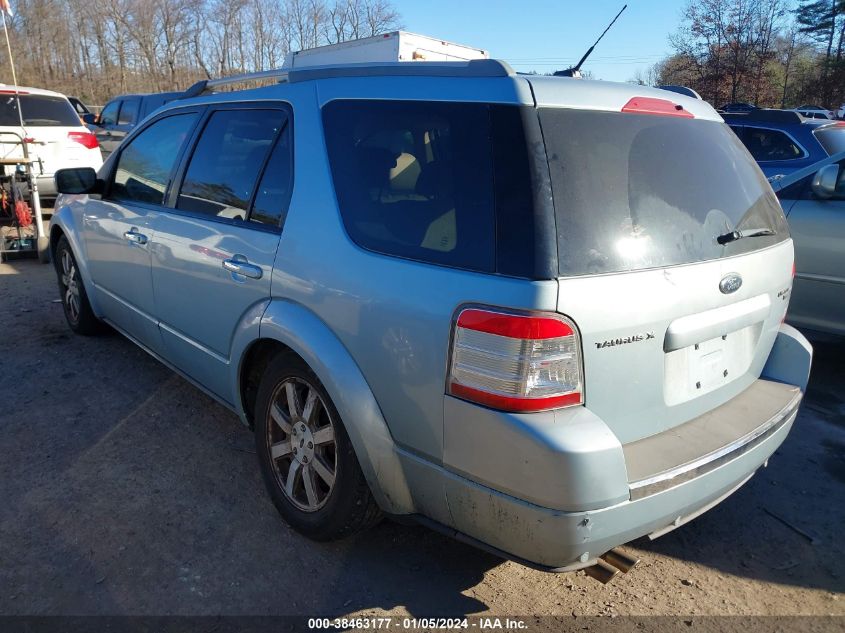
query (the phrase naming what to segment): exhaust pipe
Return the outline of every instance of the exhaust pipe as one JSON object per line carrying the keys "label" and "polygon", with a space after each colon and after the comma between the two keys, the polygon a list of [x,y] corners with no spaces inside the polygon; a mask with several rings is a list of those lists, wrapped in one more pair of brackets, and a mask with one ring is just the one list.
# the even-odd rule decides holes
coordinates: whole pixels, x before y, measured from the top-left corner
{"label": "exhaust pipe", "polygon": [[620,572],[624,573],[628,573],[633,567],[639,563],[640,559],[632,557],[619,549],[615,548],[600,556],[595,565],[583,569],[585,574],[598,581],[603,584],[607,584],[613,580]]}
{"label": "exhaust pipe", "polygon": [[603,560],[599,559],[594,565],[584,568],[585,574],[602,583],[603,584],[608,584],[614,577],[620,573],[618,569],[610,565]]}
{"label": "exhaust pipe", "polygon": [[640,558],[634,558],[617,548],[614,548],[600,557],[600,559],[624,573],[628,573],[636,565],[640,562]]}

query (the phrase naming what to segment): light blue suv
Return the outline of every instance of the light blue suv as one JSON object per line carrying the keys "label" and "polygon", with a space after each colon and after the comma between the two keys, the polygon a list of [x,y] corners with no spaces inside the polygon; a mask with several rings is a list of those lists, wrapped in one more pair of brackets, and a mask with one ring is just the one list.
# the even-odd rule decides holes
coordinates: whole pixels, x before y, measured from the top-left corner
{"label": "light blue suv", "polygon": [[234,411],[254,430],[260,465],[272,500],[289,525],[315,539],[339,538],[374,523],[384,514],[413,516],[429,526],[530,565],[563,571],[591,566],[619,543],[675,529],[729,495],[767,461],[792,427],[810,370],[811,348],[795,330],[782,324],[792,284],[793,246],[778,202],[751,156],[711,107],[699,100],[632,85],[516,75],[502,62],[487,61],[354,65],[260,74],[282,82],[246,91],[210,94],[222,80],[201,83],[138,125],[98,172],[66,169],[55,176],[61,195],[51,229],[51,243],[68,324],[77,333],[91,334],[107,323]]}

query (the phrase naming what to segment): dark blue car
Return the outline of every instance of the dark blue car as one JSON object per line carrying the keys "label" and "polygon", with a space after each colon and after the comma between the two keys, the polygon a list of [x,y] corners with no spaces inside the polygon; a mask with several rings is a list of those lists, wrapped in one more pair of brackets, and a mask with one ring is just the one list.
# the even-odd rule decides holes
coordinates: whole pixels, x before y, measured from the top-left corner
{"label": "dark blue car", "polygon": [[845,149],[845,122],[814,119],[808,119],[793,111],[759,109],[748,113],[722,113],[723,118],[743,142],[768,178],[785,175],[824,159]]}

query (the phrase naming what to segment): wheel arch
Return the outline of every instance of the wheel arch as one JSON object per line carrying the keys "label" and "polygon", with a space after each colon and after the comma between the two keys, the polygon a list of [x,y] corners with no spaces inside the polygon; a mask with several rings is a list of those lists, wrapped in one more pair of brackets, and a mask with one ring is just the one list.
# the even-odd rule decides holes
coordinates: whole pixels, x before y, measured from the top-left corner
{"label": "wheel arch", "polygon": [[50,222],[49,245],[50,258],[55,267],[59,265],[54,254],[61,238],[66,237],[76,261],[82,281],[84,285],[89,303],[93,312],[98,318],[102,316],[95,287],[88,266],[83,247],[77,233],[74,229],[73,216],[68,209],[63,207],[52,217]]}
{"label": "wheel arch", "polygon": [[415,511],[405,476],[386,422],[365,377],[347,349],[326,324],[316,315],[302,305],[277,299],[268,304],[260,320],[259,335],[244,347],[236,374],[234,390],[238,400],[238,407],[244,421],[251,426],[253,422],[255,397],[260,373],[277,353],[289,350],[297,354],[318,377],[331,398],[341,417],[371,491],[382,510],[392,514],[407,514]]}

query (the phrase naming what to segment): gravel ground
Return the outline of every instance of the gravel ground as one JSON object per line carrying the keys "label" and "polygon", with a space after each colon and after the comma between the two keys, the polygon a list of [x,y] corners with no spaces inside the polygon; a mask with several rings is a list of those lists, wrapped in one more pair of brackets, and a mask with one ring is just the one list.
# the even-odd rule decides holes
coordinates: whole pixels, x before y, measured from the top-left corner
{"label": "gravel ground", "polygon": [[[741,614],[845,614],[842,529],[845,524],[845,360],[845,342],[818,343],[811,387],[793,432],[768,465],[737,493],[702,517],[656,541],[638,540],[629,546],[644,562],[606,587],[579,573],[554,575],[527,569],[421,528],[385,522],[363,535],[340,543],[316,544],[286,528],[266,495],[258,471],[251,435],[236,417],[117,334],[89,339],[72,335],[65,324],[51,267],[28,260],[0,265],[0,374],[3,394],[0,431],[0,614],[66,615],[71,614],[291,614],[323,617],[355,613],[424,616],[488,615]],[[814,536],[816,544],[768,514],[767,509]]]}

